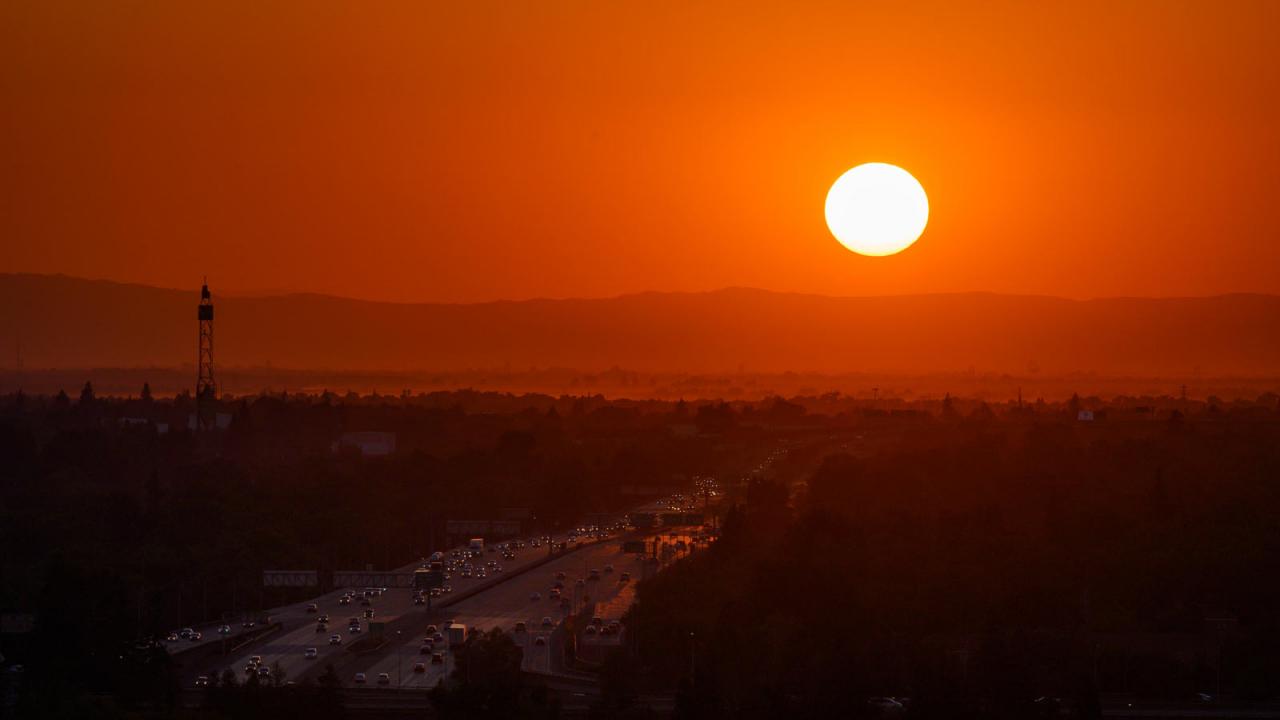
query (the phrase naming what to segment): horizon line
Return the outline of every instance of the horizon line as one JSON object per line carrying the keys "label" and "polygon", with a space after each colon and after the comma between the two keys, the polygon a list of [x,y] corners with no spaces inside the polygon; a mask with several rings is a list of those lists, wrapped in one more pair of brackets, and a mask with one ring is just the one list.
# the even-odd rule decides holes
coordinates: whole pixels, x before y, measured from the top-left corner
{"label": "horizon line", "polygon": [[[1280,294],[1250,291],[1239,291],[1197,295],[1110,295],[1086,297],[1074,297],[1037,293],[1010,293],[982,290],[965,290],[869,295],[837,295],[736,285],[701,290],[645,290],[598,296],[534,296],[523,298],[499,298],[484,300],[429,300],[407,301],[363,298],[324,292],[302,290],[281,292],[253,291],[211,291],[215,298],[219,296],[234,300],[261,300],[311,298],[381,305],[408,306],[469,306],[540,303],[598,302],[655,296],[704,296],[738,292],[834,300],[869,300],[911,298],[992,297],[1053,300],[1074,303],[1126,300],[1139,301],[1205,300],[1238,297],[1280,298]],[[198,293],[198,283],[195,290],[107,278],[97,278],[61,273],[14,271],[0,273],[0,278],[28,278],[59,279],[182,293]]]}

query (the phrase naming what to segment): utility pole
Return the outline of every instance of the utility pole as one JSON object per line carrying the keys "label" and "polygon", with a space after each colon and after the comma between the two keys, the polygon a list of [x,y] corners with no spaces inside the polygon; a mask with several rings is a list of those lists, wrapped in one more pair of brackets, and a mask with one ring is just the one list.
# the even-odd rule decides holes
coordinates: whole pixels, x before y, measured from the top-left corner
{"label": "utility pole", "polygon": [[217,389],[214,377],[213,354],[213,330],[214,308],[206,279],[201,289],[201,296],[198,308],[198,374],[196,388],[196,427],[200,430],[211,430],[216,424],[216,412],[214,404],[217,397]]}

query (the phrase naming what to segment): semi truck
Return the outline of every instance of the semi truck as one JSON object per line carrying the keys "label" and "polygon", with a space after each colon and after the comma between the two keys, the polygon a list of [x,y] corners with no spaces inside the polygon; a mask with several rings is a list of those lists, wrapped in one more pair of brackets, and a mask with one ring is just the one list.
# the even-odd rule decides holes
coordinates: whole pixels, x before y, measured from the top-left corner
{"label": "semi truck", "polygon": [[465,643],[467,630],[465,624],[453,623],[446,630],[446,636],[451,650],[455,650]]}

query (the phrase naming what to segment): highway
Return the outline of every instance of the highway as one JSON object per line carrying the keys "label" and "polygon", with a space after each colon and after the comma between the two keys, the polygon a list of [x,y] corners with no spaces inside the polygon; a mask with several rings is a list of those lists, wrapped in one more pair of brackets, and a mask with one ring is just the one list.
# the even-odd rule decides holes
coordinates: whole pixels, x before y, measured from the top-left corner
{"label": "highway", "polygon": [[[253,655],[261,656],[263,665],[271,667],[278,662],[287,679],[295,680],[314,668],[323,668],[326,662],[334,661],[347,645],[365,636],[369,631],[369,621],[361,617],[365,609],[355,599],[347,606],[338,605],[345,589],[331,592],[320,597],[268,611],[273,620],[282,624],[281,630],[259,642],[255,642],[229,658],[220,658],[215,668],[196,668],[199,674],[230,668],[244,679],[246,666]],[[409,613],[425,614],[426,607],[413,605],[411,589],[390,587],[382,596],[369,599],[375,614],[372,622],[390,622]],[[502,561],[498,553],[486,553],[484,560],[497,559],[506,573],[516,571],[545,557],[546,545],[537,549],[526,548],[518,552],[514,561]],[[446,583],[452,586],[454,595],[501,578],[502,573],[490,573],[486,579],[462,578],[457,572]],[[316,632],[316,617],[327,613],[331,619],[327,632]],[[360,617],[361,633],[348,633],[348,618]],[[330,634],[338,634],[342,640],[342,645],[330,645]],[[308,647],[317,650],[317,658],[307,659],[304,654]],[[401,568],[397,572],[412,572],[420,563],[414,563]],[[312,601],[318,605],[318,613],[307,613],[306,608]],[[437,603],[450,597],[446,595],[433,601]]]}
{"label": "highway", "polygon": [[[567,614],[549,594],[559,572],[565,573],[564,594],[580,608],[585,600],[597,604],[598,611],[607,613],[606,621],[619,619],[632,600],[635,585],[644,575],[643,563],[634,555],[623,554],[619,535],[600,541],[588,540],[570,547],[570,552],[549,561],[547,547],[517,549],[515,560],[504,561],[497,552],[486,552],[480,564],[493,559],[502,565],[503,573],[489,573],[488,578],[463,578],[455,571],[447,582],[454,592],[432,601],[437,605],[429,615],[425,606],[414,605],[410,588],[392,588],[370,600],[375,622],[384,623],[389,642],[366,653],[352,653],[351,644],[369,635],[370,627],[356,598],[347,606],[338,605],[345,589],[267,612],[282,628],[228,656],[206,662],[210,667],[192,667],[185,673],[191,683],[197,675],[233,670],[242,680],[251,657],[260,656],[265,667],[283,671],[285,681],[317,676],[328,663],[334,665],[344,686],[356,688],[355,672],[365,672],[367,688],[376,688],[379,673],[388,673],[391,687],[428,688],[452,671],[454,658],[446,643],[436,643],[434,650],[443,652],[444,664],[431,664],[431,656],[420,654],[427,625],[434,622],[444,634],[447,619],[488,630],[497,626],[508,631],[525,650],[524,670],[537,673],[551,674],[551,633]],[[671,508],[666,500],[642,506],[635,511],[660,512]],[[316,617],[326,613],[330,619],[328,630],[316,633]],[[177,651],[221,640],[216,634],[202,643],[178,642]],[[359,634],[347,631],[348,618],[361,617]],[[589,569],[599,569],[601,580],[587,580]],[[515,623],[525,621],[528,631],[514,634]],[[417,662],[425,663],[425,672],[416,673],[412,670]],[[330,634],[340,635],[340,645],[330,645]],[[397,572],[411,572],[419,566],[413,562]],[[319,613],[307,613],[308,604],[317,603]],[[550,617],[554,627],[542,627],[542,618]],[[305,651],[315,647],[316,658],[307,659]],[[628,572],[632,579],[625,583],[620,578]],[[539,637],[546,638],[544,646],[536,644]],[[524,573],[530,565],[545,563]],[[578,579],[584,580],[575,596]],[[613,572],[604,572],[612,564]]]}
{"label": "highway", "polygon": [[[634,556],[622,553],[619,540],[613,539],[587,546],[449,607],[446,612],[448,618],[472,628],[490,629],[501,628],[511,633],[518,644],[525,648],[524,670],[550,674],[551,627],[542,627],[541,620],[547,616],[557,625],[567,615],[558,601],[551,599],[550,592],[558,572],[565,572],[565,595],[571,599],[577,579],[584,579],[583,591],[593,602],[612,599],[624,585],[632,584],[640,577],[641,563]],[[392,648],[370,665],[366,673],[372,682],[378,673],[387,672],[395,686],[398,664],[404,688],[427,687],[435,684],[452,666],[452,653],[446,653],[450,664],[445,666],[428,666],[429,673],[412,673],[412,663],[419,661],[422,638],[416,636],[400,642],[398,652]],[[601,569],[601,580],[586,582],[585,577],[589,568]],[[521,633],[514,633],[516,622],[527,623],[528,631]],[[634,579],[628,584],[619,581],[622,572],[630,572]],[[613,573],[603,574],[604,567],[611,563],[615,568]],[[544,638],[548,644],[536,645],[538,636]],[[531,599],[534,592],[541,594],[539,600]],[[345,684],[350,684],[351,678],[343,678]]]}
{"label": "highway", "polygon": [[[553,674],[551,633],[569,613],[550,594],[559,573],[564,572],[564,597],[578,601],[572,607],[579,608],[591,602],[604,621],[620,620],[633,599],[635,586],[644,574],[644,562],[635,555],[622,552],[619,537],[582,548],[450,606],[445,612],[446,618],[472,628],[506,630],[524,650],[523,670],[540,674]],[[414,662],[428,661],[430,657],[419,655],[423,637],[406,635],[375,660],[370,661],[364,671],[372,684],[379,673],[388,673],[391,687],[420,688],[433,686],[452,669],[453,656],[446,651],[446,665],[426,665],[426,673],[413,673]],[[674,532],[687,541],[691,528],[663,529],[663,538]],[[587,580],[591,569],[600,570],[600,580]],[[517,622],[526,622],[526,632],[515,632]],[[543,618],[551,618],[552,627],[542,626]],[[344,685],[353,686],[351,677],[343,677]],[[575,596],[578,579],[584,581]],[[622,581],[623,573],[630,574],[630,580]],[[543,638],[545,644],[539,646],[537,638]]]}

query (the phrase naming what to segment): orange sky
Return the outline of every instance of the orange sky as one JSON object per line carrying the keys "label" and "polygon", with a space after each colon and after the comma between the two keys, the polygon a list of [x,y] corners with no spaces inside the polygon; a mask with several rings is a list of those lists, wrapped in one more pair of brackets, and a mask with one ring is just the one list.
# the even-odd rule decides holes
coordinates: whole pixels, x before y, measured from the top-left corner
{"label": "orange sky", "polygon": [[[309,291],[404,301],[613,295],[641,290],[703,290],[733,285],[845,295],[981,290],[1072,296],[1193,295],[1241,291],[1280,292],[1280,2],[1066,2],[966,3],[438,2],[15,2],[0,3],[0,271],[54,272],[178,287],[196,286],[204,273],[220,292]],[[864,258],[844,250],[826,231],[821,208],[828,185],[847,168],[865,161],[895,162],[918,176],[931,197],[932,219],[921,241],[898,257]]]}

